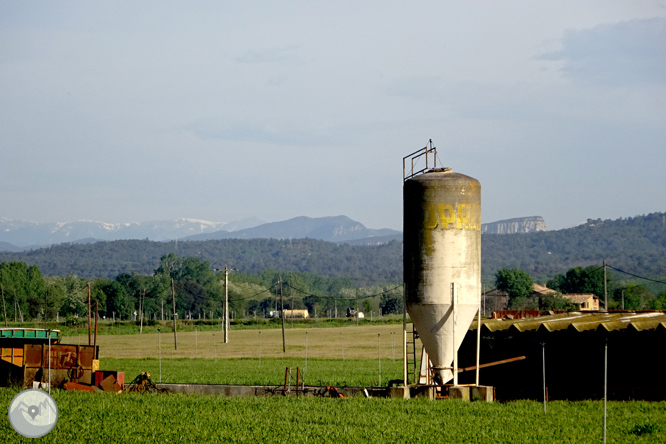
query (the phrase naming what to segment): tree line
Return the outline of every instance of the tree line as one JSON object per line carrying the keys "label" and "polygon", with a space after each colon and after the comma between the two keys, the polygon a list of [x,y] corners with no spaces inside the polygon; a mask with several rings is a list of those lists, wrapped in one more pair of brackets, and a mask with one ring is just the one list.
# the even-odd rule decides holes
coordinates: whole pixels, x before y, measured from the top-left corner
{"label": "tree line", "polygon": [[[43,276],[38,267],[17,261],[0,263],[0,286],[3,314],[10,320],[66,320],[72,323],[81,322],[88,314],[88,296],[93,309],[103,318],[121,320],[138,320],[142,312],[146,322],[173,318],[172,298],[175,297],[176,311],[180,319],[218,319],[222,317],[225,290],[223,270],[212,268],[210,263],[195,257],[184,257],[168,254],[162,257],[158,266],[151,275],[121,273],[113,279],[106,278],[86,279],[71,274],[63,276]],[[310,273],[282,272],[266,269],[258,273],[230,272],[228,294],[231,311],[235,318],[258,316],[262,317],[281,309],[307,309],[312,317],[343,317],[348,310],[389,314],[403,312],[402,284],[396,283],[358,287],[348,278],[329,278]],[[507,268],[496,271],[495,288],[509,293],[509,309],[572,310],[579,308],[561,295],[590,292],[603,301],[604,295],[603,269],[599,266],[573,268],[546,281],[545,285],[556,293],[534,298],[532,276],[524,270]],[[653,292],[645,285],[622,282],[615,270],[605,274],[610,309],[643,310],[666,310],[666,281],[659,292]]]}
{"label": "tree line", "polygon": [[[8,320],[27,321],[66,320],[74,325],[87,317],[89,297],[93,312],[98,312],[101,318],[120,320],[138,320],[143,312],[146,322],[173,318],[173,298],[175,298],[175,311],[180,319],[218,319],[222,317],[225,292],[224,270],[211,267],[210,263],[195,257],[180,257],[171,253],[162,256],[156,269],[149,275],[121,273],[112,279],[106,277],[87,279],[71,274],[60,276],[44,276],[37,266],[18,261],[0,263],[0,290],[2,294],[3,314]],[[355,287],[349,278],[329,278],[309,273],[290,272],[284,273],[267,269],[257,273],[229,272],[228,288],[229,310],[238,318],[245,316],[264,316],[282,306],[286,309],[308,309],[312,315],[342,317],[348,308],[386,313],[402,313],[402,284],[387,284]]]}
{"label": "tree line", "polygon": [[[629,283],[621,281],[614,282],[614,276],[618,275],[617,271],[606,270],[604,282],[604,266],[573,267],[563,274],[557,274],[552,278],[546,281],[545,286],[555,292],[551,294],[538,297],[534,296],[532,276],[523,270],[505,268],[497,271],[495,275],[495,285],[497,289],[506,292],[509,297],[508,308],[512,310],[574,310],[580,308],[562,296],[569,294],[595,294],[603,304],[603,300],[608,297],[608,310],[666,310],[666,281],[660,283],[661,288],[660,292],[653,292],[646,284]],[[647,282],[656,282],[651,279]]]}

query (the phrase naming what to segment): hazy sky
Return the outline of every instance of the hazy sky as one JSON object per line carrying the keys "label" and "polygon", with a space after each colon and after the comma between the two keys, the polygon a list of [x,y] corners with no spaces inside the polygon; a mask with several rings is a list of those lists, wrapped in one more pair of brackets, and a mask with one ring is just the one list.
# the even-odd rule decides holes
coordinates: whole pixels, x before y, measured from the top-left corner
{"label": "hazy sky", "polygon": [[15,220],[135,222],[186,217],[222,222],[254,217],[274,222],[302,215],[313,217],[346,215],[372,228],[402,228],[402,158],[433,140],[443,165],[476,178],[482,183],[482,221],[542,215],[550,229],[568,228],[591,218],[613,219],[666,210],[666,1],[653,1],[400,1],[186,1],[132,1],[124,2],[2,1],[0,9],[0,215]]}

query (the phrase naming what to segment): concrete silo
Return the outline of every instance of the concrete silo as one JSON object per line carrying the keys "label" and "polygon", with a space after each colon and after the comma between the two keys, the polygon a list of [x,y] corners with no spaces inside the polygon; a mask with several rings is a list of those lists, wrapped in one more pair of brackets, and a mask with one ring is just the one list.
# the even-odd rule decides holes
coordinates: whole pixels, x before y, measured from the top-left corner
{"label": "concrete silo", "polygon": [[403,191],[404,203],[404,275],[406,308],[429,356],[437,383],[444,384],[452,379],[454,357],[479,308],[481,289],[481,208],[480,203],[481,187],[478,180],[455,172],[448,168],[433,168],[405,178]]}

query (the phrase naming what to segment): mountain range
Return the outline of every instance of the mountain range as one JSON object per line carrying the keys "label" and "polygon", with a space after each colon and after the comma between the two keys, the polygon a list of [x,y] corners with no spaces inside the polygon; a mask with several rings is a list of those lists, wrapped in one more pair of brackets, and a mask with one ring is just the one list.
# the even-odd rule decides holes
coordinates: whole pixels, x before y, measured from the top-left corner
{"label": "mountain range", "polygon": [[147,239],[155,241],[162,241],[179,239],[194,235],[224,230],[230,231],[241,230],[263,224],[261,220],[254,218],[227,223],[212,222],[203,220],[182,218],[171,220],[153,221],[138,223],[123,223],[115,224],[96,221],[52,222],[43,223],[13,220],[2,217],[0,221],[0,251],[22,251],[66,242],[73,243],[88,243],[98,241],[106,241],[132,239]]}
{"label": "mountain range", "polygon": [[[302,239],[307,238],[332,242],[342,242],[359,245],[382,244],[395,240],[402,240],[402,232],[390,229],[370,229],[346,216],[313,218],[301,216],[284,221],[265,223],[255,218],[225,223],[183,218],[171,220],[116,224],[94,221],[57,222],[43,223],[12,220],[4,217],[0,218],[0,251],[15,252],[41,248],[62,243],[92,243],[100,241],[143,239],[154,241],[187,240],[194,241],[232,239],[256,239],[261,238],[284,239]],[[545,223],[540,216],[513,219],[484,224],[481,230],[491,233],[524,233],[536,231],[545,231]]]}
{"label": "mountain range", "polygon": [[[0,252],[0,262],[20,261],[38,267],[44,275],[53,276],[75,275],[88,278],[106,277],[112,279],[122,273],[151,275],[159,266],[162,256],[172,253],[180,257],[195,257],[208,262],[213,269],[232,265],[245,273],[259,273],[268,269],[290,272],[301,272],[336,278],[349,278],[357,285],[392,283],[401,282],[403,273],[402,254],[403,243],[399,240],[353,245],[349,242],[329,242],[312,238],[274,239],[263,238],[157,242],[144,239],[138,240],[120,240],[89,243],[63,243],[50,247],[20,252]],[[527,272],[537,282],[542,283],[574,267],[595,265],[598,271],[605,260],[614,274],[613,281],[642,277],[649,279],[638,279],[641,284],[654,286],[655,294],[666,290],[666,213],[652,213],[647,215],[615,220],[590,219],[584,224],[568,229],[506,235],[482,233],[482,282],[488,286],[493,285],[495,272],[503,268],[516,268]]]}

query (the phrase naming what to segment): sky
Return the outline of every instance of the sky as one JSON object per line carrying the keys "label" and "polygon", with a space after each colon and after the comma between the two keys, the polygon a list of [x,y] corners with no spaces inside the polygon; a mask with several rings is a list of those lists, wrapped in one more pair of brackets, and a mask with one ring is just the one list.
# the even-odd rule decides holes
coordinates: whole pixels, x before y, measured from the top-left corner
{"label": "sky", "polygon": [[253,217],[270,223],[300,216],[319,217],[345,215],[371,228],[402,229],[402,158],[433,141],[440,165],[480,180],[482,187],[482,222],[541,215],[550,230],[573,227],[590,219],[617,219],[666,210],[666,1],[514,1],[510,2],[390,1],[147,1],[81,2],[56,0],[47,2],[0,2],[0,217],[41,222],[92,220],[114,223],[192,218],[225,223]]}

